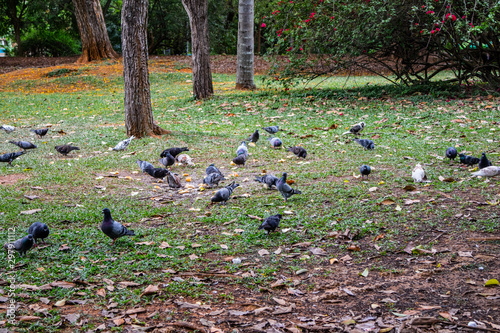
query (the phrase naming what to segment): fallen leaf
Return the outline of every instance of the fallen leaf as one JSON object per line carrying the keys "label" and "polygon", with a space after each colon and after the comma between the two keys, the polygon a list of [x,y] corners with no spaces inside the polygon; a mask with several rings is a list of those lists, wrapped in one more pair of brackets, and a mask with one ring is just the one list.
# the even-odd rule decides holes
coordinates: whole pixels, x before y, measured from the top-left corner
{"label": "fallen leaf", "polygon": [[50,286],[55,287],[59,287],[68,289],[70,288],[74,288],[75,286],[75,284],[70,282],[62,281],[57,281],[50,283]]}
{"label": "fallen leaf", "polygon": [[103,288],[99,288],[101,289],[98,289],[96,293],[97,293],[98,296],[105,297],[106,295],[106,290]]}
{"label": "fallen leaf", "polygon": [[195,260],[199,258],[196,254],[191,254],[189,257],[190,260]]}
{"label": "fallen leaf", "polygon": [[21,316],[17,319],[20,321],[24,321],[22,322],[29,321],[33,321],[41,319],[40,317],[36,316]]}
{"label": "fallen leaf", "polygon": [[356,245],[353,244],[351,245],[347,248],[347,250],[352,251],[360,251],[360,247]]}
{"label": "fallen leaf", "polygon": [[60,300],[55,303],[54,306],[59,307],[61,307],[65,305],[66,304],[66,300],[64,299],[62,300]]}
{"label": "fallen leaf", "polygon": [[390,199],[386,199],[382,201],[381,204],[384,205],[391,205],[395,204],[395,201]]}
{"label": "fallen leaf", "polygon": [[327,256],[327,252],[320,248],[314,248],[310,250],[311,253],[315,255]]}
{"label": "fallen leaf", "polygon": [[306,269],[300,269],[295,272],[296,275],[300,275],[308,272],[308,270]]}
{"label": "fallen leaf", "polygon": [[77,313],[71,313],[73,314],[62,315],[62,317],[72,324],[73,324],[79,319],[81,315]]}
{"label": "fallen leaf", "polygon": [[364,271],[359,273],[360,276],[367,277],[369,273],[369,269],[367,268],[366,267]]}
{"label": "fallen leaf", "polygon": [[413,185],[406,185],[403,189],[406,191],[413,191],[417,188]]}
{"label": "fallen leaf", "polygon": [[171,247],[168,243],[163,241],[160,245],[159,247],[160,249],[171,248]]}
{"label": "fallen leaf", "polygon": [[125,322],[125,320],[121,318],[116,318],[118,319],[114,319],[113,322],[116,326],[120,326],[124,324]]}
{"label": "fallen leaf", "polygon": [[266,249],[262,249],[258,251],[258,254],[261,256],[268,255],[270,254],[269,251],[266,250]]}
{"label": "fallen leaf", "polygon": [[31,209],[33,210],[21,211],[20,214],[23,215],[31,215],[41,211],[43,209]]}
{"label": "fallen leaf", "polygon": [[194,243],[192,244],[191,245],[192,248],[197,248],[202,247],[202,245],[197,243]]}
{"label": "fallen leaf", "polygon": [[153,294],[157,293],[159,290],[158,286],[156,285],[149,285],[149,286],[145,288],[141,294],[141,296]]}
{"label": "fallen leaf", "polygon": [[154,245],[155,243],[154,241],[150,241],[148,242],[136,242],[135,245],[146,245],[151,246],[149,245]]}
{"label": "fallen leaf", "polygon": [[285,306],[287,304],[286,301],[285,301],[282,299],[275,297],[271,298],[277,303],[283,306]]}
{"label": "fallen leaf", "polygon": [[485,283],[485,287],[492,287],[500,285],[499,281],[495,279],[491,279],[489,280]]}

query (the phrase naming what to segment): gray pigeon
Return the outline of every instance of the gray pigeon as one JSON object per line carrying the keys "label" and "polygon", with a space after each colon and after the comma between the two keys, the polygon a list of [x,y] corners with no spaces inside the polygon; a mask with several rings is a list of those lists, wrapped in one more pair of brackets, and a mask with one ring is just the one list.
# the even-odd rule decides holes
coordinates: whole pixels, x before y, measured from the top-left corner
{"label": "gray pigeon", "polygon": [[80,150],[80,148],[75,146],[67,145],[63,145],[59,146],[55,146],[56,151],[57,151],[63,155],[66,156],[72,151],[75,150]]}
{"label": "gray pigeon", "polygon": [[12,133],[16,128],[14,126],[6,125],[2,125],[1,127],[0,125],[0,129],[4,130],[7,133]]}
{"label": "gray pigeon", "polygon": [[214,164],[210,164],[206,169],[206,174],[209,175],[213,173],[217,173],[221,175],[222,177],[223,175],[220,171]]}
{"label": "gray pigeon", "polygon": [[277,185],[276,186],[279,191],[283,197],[286,202],[289,197],[290,197],[295,194],[301,194],[301,191],[293,189],[286,183],[287,173],[283,173],[281,178],[277,181]]}
{"label": "gray pigeon", "polygon": [[45,129],[31,129],[30,131],[35,133],[37,136],[41,138],[42,137],[46,135],[49,129],[47,128],[43,128]]}
{"label": "gray pigeon", "polygon": [[126,236],[135,236],[134,231],[128,229],[120,223],[113,220],[109,209],[105,207],[102,211],[104,217],[103,221],[101,225],[101,229],[105,235],[109,237],[113,240],[111,244],[112,245],[114,244],[115,240],[121,237]]}
{"label": "gray pigeon", "polygon": [[267,188],[271,190],[272,186],[276,186],[278,179],[278,178],[271,174],[267,174],[261,177],[256,177],[254,180],[263,184],[267,185]]}
{"label": "gray pigeon", "polygon": [[248,155],[246,154],[242,154],[240,155],[239,155],[233,159],[233,163],[235,163],[237,165],[245,165]]}
{"label": "gray pigeon", "polygon": [[134,138],[136,137],[132,135],[130,138],[124,140],[119,142],[112,150],[117,151],[122,151],[126,149]]}
{"label": "gray pigeon", "polygon": [[225,187],[217,191],[213,197],[211,199],[211,203],[214,203],[221,202],[225,205],[227,201],[234,190],[235,188],[239,186],[239,184],[235,184],[234,180],[232,183]]}
{"label": "gray pigeon", "polygon": [[258,130],[257,130],[246,140],[249,141],[250,141],[254,143],[257,143],[260,137],[260,135]]}
{"label": "gray pigeon", "polygon": [[34,222],[29,228],[27,233],[32,235],[34,240],[35,246],[38,244],[38,239],[41,239],[44,244],[46,244],[45,243],[44,239],[49,236],[50,231],[48,226],[44,223],[38,222]]}
{"label": "gray pigeon", "polygon": [[478,167],[479,169],[480,170],[487,167],[492,166],[492,164],[487,158],[485,153],[483,152],[480,159]]}
{"label": "gray pigeon", "polygon": [[307,151],[302,147],[298,146],[294,147],[288,147],[287,149],[298,157],[300,158],[304,158],[305,159],[307,155]]}
{"label": "gray pigeon", "polygon": [[20,256],[25,255],[26,255],[26,252],[32,248],[34,241],[33,242],[33,237],[30,233],[28,235],[11,243],[6,243],[3,247],[7,250],[11,249],[16,251],[18,252]]}
{"label": "gray pigeon", "polygon": [[236,154],[237,156],[242,155],[248,155],[248,149],[245,141],[242,141],[242,142],[238,148],[237,149]]}
{"label": "gray pigeon", "polygon": [[162,179],[168,175],[169,170],[162,168],[146,168],[146,173],[147,173],[154,178],[158,179]]}
{"label": "gray pigeon", "polygon": [[174,148],[169,148],[164,150],[160,155],[160,157],[165,157],[167,156],[167,152],[171,154],[174,158],[181,153],[185,151],[189,151],[190,150],[186,147],[180,147],[182,148],[176,147],[172,147]]}
{"label": "gray pigeon", "polygon": [[499,175],[500,175],[500,167],[494,166],[491,166],[480,169],[479,171],[471,173],[474,176],[489,177],[493,177]]}
{"label": "gray pigeon", "polygon": [[37,146],[30,142],[26,141],[14,141],[12,140],[8,142],[12,144],[13,144],[25,150],[32,149],[38,148],[37,147]]}
{"label": "gray pigeon", "polygon": [[271,145],[273,148],[277,148],[281,147],[283,143],[282,142],[279,138],[275,137],[272,137],[267,139],[269,140]]}
{"label": "gray pigeon", "polygon": [[365,127],[365,123],[363,122],[361,122],[357,124],[353,126],[352,126],[350,130],[342,134],[344,135],[349,134],[360,135],[361,131],[363,131],[364,127]]}
{"label": "gray pigeon", "polygon": [[0,162],[5,162],[12,166],[12,161],[14,160],[25,153],[25,151],[20,151],[18,152],[8,153],[1,155],[0,156]]}
{"label": "gray pigeon", "polygon": [[147,172],[148,169],[152,169],[155,167],[152,164],[146,161],[143,161],[138,159],[137,162],[139,166],[140,167],[142,172]]}
{"label": "gray pigeon", "polygon": [[203,183],[208,185],[211,187],[215,185],[216,186],[218,186],[220,181],[225,180],[224,176],[223,176],[219,173],[211,173],[204,178]]}
{"label": "gray pigeon", "polygon": [[446,151],[446,157],[450,159],[450,160],[454,160],[457,156],[458,152],[457,151],[454,147],[449,147]]}
{"label": "gray pigeon", "polygon": [[175,164],[175,157],[171,155],[169,151],[166,151],[164,155],[159,161],[161,163],[166,167],[170,166]]}
{"label": "gray pigeon", "polygon": [[370,166],[366,165],[362,165],[359,170],[362,176],[363,178],[363,176],[367,176],[368,179],[368,175],[371,173],[371,169]]}
{"label": "gray pigeon", "polygon": [[279,126],[269,126],[271,127],[267,127],[263,128],[264,130],[270,134],[276,134],[279,130]]}
{"label": "gray pigeon", "polygon": [[259,227],[258,229],[260,230],[264,229],[267,233],[268,234],[275,231],[279,226],[280,220],[282,219],[282,215],[280,214],[275,214],[277,215],[272,215],[266,218]]}
{"label": "gray pigeon", "polygon": [[369,150],[371,150],[375,148],[374,142],[372,140],[366,139],[354,139],[354,141],[355,141],[366,149]]}
{"label": "gray pigeon", "polygon": [[178,188],[182,187],[180,180],[180,177],[178,176],[179,175],[168,170],[167,179],[168,183],[170,187],[174,188]]}

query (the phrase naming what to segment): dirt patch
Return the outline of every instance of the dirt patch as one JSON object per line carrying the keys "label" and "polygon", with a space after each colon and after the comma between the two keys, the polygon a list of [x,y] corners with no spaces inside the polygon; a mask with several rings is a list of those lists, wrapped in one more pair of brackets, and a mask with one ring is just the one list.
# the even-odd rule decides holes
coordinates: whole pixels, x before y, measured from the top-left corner
{"label": "dirt patch", "polygon": [[0,176],[0,184],[3,185],[11,185],[15,184],[21,180],[25,179],[28,177],[26,175],[22,174],[12,174],[10,175]]}

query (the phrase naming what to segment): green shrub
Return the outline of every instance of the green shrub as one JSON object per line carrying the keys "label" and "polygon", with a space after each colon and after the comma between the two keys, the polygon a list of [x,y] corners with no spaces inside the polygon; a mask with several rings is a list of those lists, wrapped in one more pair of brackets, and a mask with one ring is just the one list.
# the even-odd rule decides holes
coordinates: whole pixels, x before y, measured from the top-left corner
{"label": "green shrub", "polygon": [[62,30],[54,31],[32,29],[23,36],[21,46],[21,53],[18,48],[18,55],[23,56],[44,56],[49,57],[68,56],[78,54],[80,53],[81,46],[80,41],[76,40],[66,32]]}

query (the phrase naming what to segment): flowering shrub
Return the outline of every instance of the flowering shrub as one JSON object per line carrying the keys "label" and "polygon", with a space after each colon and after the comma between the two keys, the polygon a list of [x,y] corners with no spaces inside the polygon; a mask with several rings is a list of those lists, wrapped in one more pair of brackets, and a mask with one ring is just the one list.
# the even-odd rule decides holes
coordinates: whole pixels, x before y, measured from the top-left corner
{"label": "flowering shrub", "polygon": [[311,78],[357,67],[382,75],[393,74],[393,81],[407,84],[429,80],[442,70],[452,69],[460,81],[474,76],[491,83],[500,82],[500,44],[498,31],[500,31],[500,3],[496,0],[418,0],[402,1],[368,0],[343,1],[333,0],[295,0],[291,1],[275,1],[272,13],[263,20],[268,40],[273,46],[268,53],[275,55],[285,55],[287,59],[285,70],[273,74],[285,84],[293,79]]}

